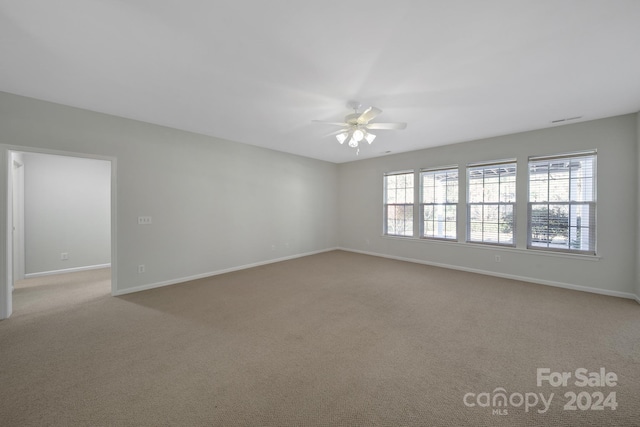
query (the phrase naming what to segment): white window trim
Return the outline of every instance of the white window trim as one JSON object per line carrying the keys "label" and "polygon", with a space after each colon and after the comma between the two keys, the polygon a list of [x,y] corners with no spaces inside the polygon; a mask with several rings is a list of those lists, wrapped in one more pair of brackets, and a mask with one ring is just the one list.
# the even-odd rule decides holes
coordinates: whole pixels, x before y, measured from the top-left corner
{"label": "white window trim", "polygon": [[452,245],[461,248],[465,248],[478,249],[502,252],[508,252],[520,254],[525,254],[557,258],[563,258],[587,261],[599,261],[603,258],[598,255],[594,255],[579,253],[559,252],[557,251],[533,250],[525,248],[520,248],[502,245],[496,245],[471,242],[465,242],[436,239],[428,239],[381,234],[380,237],[386,239],[406,241],[414,242],[419,244],[446,245]]}
{"label": "white window trim", "polygon": [[[579,256],[597,257],[597,234],[596,230],[597,214],[597,149],[581,151],[570,153],[563,153],[555,155],[529,156],[527,160],[527,251],[546,252],[557,254],[569,254]],[[530,163],[535,161],[556,160],[579,158],[582,157],[594,157],[593,174],[593,201],[579,201],[539,202],[530,202],[530,196],[531,172]],[[532,246],[531,231],[532,222],[531,215],[532,206],[538,204],[572,205],[577,204],[588,204],[593,206],[593,213],[589,225],[589,237],[594,243],[593,250],[579,250],[568,248],[554,248],[539,246]]]}
{"label": "white window trim", "polygon": [[[469,219],[468,168],[489,165],[516,164],[516,179],[518,179],[517,159],[508,159],[496,161],[485,161],[466,164],[466,170],[456,165],[429,168],[404,170],[383,173],[383,180],[387,176],[414,173],[413,236],[386,234],[387,220],[386,187],[383,182],[383,230],[381,237],[385,239],[419,242],[426,244],[447,245],[452,245],[462,248],[469,248],[508,252],[587,261],[598,261],[603,258],[597,254],[597,244],[595,226],[597,215],[593,216],[593,227],[590,223],[590,232],[592,232],[596,247],[594,251],[583,251],[572,249],[561,249],[530,246],[530,215],[529,211],[531,203],[535,204],[540,202],[529,202],[530,190],[530,175],[529,162],[554,159],[572,158],[584,156],[597,156],[597,149],[584,151],[554,155],[530,156],[527,160],[527,234],[526,248],[516,246],[517,210],[518,202],[498,202],[502,204],[512,204],[514,215],[514,231],[513,244],[504,244],[489,242],[468,241],[469,225]],[[458,168],[458,177],[459,195],[457,212],[458,222],[456,232],[458,239],[451,239],[428,237],[422,237],[422,184],[421,173],[431,171],[446,170]],[[465,202],[467,206],[466,235],[467,240],[463,241],[460,232],[460,208]],[[594,166],[594,202],[574,202],[578,204],[591,203],[597,208],[596,196],[597,192],[597,160]],[[467,179],[460,181],[461,169]],[[402,204],[407,206],[412,204]]]}
{"label": "white window trim", "polygon": [[[402,170],[400,171],[396,171],[383,174],[383,236],[395,237],[404,239],[413,238],[415,237],[415,228],[416,196],[415,197],[416,189],[416,176],[415,178],[416,170]],[[413,174],[413,203],[386,203],[387,199],[387,194],[386,177],[397,175],[407,175],[409,174]],[[413,214],[412,222],[413,226],[412,235],[391,234],[387,233],[388,223],[388,206],[412,206]]]}
{"label": "white window trim", "polygon": [[[458,174],[458,193],[460,186],[460,171],[458,165],[447,166],[432,168],[420,169],[418,173],[419,181],[419,192],[418,201],[419,207],[418,211],[419,229],[419,238],[423,239],[450,242],[457,242],[460,234],[458,224],[460,206],[459,193],[457,196],[458,202],[452,203],[423,203],[423,173],[427,173],[445,171],[451,171],[455,170]],[[424,206],[445,206],[445,211],[447,206],[456,206],[456,221],[454,222],[456,229],[456,238],[425,236],[424,233]]]}
{"label": "white window trim", "polygon": [[[466,220],[466,243],[477,245],[484,245],[496,247],[507,247],[516,248],[517,210],[517,194],[514,202],[470,202],[469,192],[470,188],[469,181],[469,169],[487,166],[494,166],[509,165],[513,164],[515,166],[516,188],[517,193],[517,176],[518,172],[517,163],[517,159],[512,158],[493,161],[486,161],[467,164],[465,172],[465,187],[467,215]],[[512,243],[490,242],[471,240],[471,205],[481,205],[479,206],[495,205],[499,206],[504,205],[511,205],[513,214],[512,237]]]}

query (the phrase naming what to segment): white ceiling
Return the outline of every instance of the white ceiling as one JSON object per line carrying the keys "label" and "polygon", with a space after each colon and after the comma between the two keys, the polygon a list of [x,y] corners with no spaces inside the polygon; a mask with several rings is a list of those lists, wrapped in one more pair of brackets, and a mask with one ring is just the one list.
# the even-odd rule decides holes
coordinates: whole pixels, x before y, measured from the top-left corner
{"label": "white ceiling", "polygon": [[[451,1],[257,0],[0,0],[0,90],[338,163],[399,152],[553,126],[551,120],[579,116],[587,120],[640,111],[640,0],[465,0]],[[355,151],[324,135],[337,129],[311,120],[340,121],[347,112],[346,101],[354,99],[384,110],[375,121],[403,121],[409,124],[405,131],[377,131],[378,138],[356,156]]]}

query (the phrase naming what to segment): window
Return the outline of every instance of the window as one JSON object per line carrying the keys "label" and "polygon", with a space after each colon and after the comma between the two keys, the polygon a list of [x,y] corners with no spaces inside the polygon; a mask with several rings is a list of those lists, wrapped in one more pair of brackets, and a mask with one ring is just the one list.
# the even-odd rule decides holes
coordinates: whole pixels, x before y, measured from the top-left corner
{"label": "window", "polygon": [[399,172],[395,173],[385,174],[384,180],[385,234],[396,236],[413,236],[414,194],[414,172]]}
{"label": "window", "polygon": [[457,214],[458,192],[458,167],[438,170],[429,170],[421,172],[421,215],[422,219],[421,228],[421,237],[428,238],[457,240]]}
{"label": "window", "polygon": [[595,254],[595,196],[596,152],[590,152],[563,156],[529,158],[528,244],[528,248],[539,248],[554,250]]}
{"label": "window", "polygon": [[516,165],[515,160],[479,165],[470,165],[467,169],[467,186],[468,190],[467,207],[467,241],[472,242],[514,246],[514,210],[516,198]]}

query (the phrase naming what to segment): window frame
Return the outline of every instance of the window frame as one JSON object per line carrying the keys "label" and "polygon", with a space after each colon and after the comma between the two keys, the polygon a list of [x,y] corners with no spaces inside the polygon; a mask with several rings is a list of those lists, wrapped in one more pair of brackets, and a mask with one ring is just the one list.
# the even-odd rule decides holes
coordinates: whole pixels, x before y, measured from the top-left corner
{"label": "window frame", "polygon": [[[459,236],[458,227],[459,211],[460,173],[458,165],[453,165],[434,168],[427,168],[419,170],[419,207],[418,211],[419,221],[419,238],[429,240],[437,240],[453,242],[457,242]],[[457,175],[456,180],[456,187],[455,202],[448,202],[448,194],[445,189],[445,201],[441,203],[435,202],[424,202],[424,179],[427,174],[436,174],[438,173],[446,173],[444,174],[454,173]],[[455,219],[452,221],[447,221],[445,212],[445,218],[444,223],[445,229],[448,229],[447,224],[452,223],[454,226],[454,237],[447,237],[445,232],[444,237],[438,236],[425,236],[425,206],[434,206],[432,207],[443,206],[446,212],[448,207],[455,207]],[[435,223],[441,221],[432,221]]]}
{"label": "window frame", "polygon": [[[597,150],[586,151],[554,155],[538,156],[528,156],[527,169],[527,249],[537,251],[596,256],[597,251]],[[592,191],[592,201],[583,201],[571,200],[571,183],[572,177],[570,171],[568,176],[569,184],[569,200],[563,200],[536,202],[531,202],[532,163],[543,161],[554,161],[579,159],[580,158],[591,157],[593,161],[591,181]],[[572,249],[569,244],[568,248],[548,247],[551,242],[547,242],[547,246],[533,246],[533,220],[532,213],[534,205],[547,206],[547,212],[552,205],[560,206],[565,204],[568,208],[568,220],[569,236],[571,236],[571,215],[572,207],[579,205],[585,205],[589,206],[589,222],[588,226],[590,247],[586,250],[580,249]],[[549,192],[546,199],[550,198]],[[551,173],[547,170],[547,176]]]}
{"label": "window frame", "polygon": [[[468,164],[466,168],[466,205],[467,209],[466,226],[466,243],[485,245],[491,245],[501,247],[516,247],[517,207],[517,159],[506,159],[486,162]],[[514,171],[510,174],[514,177],[513,184],[513,201],[505,202],[501,200],[501,174],[498,175],[498,188],[497,192],[498,201],[492,202],[484,201],[485,187],[485,172],[483,172],[483,202],[471,202],[471,172],[480,168],[484,169],[499,168],[501,167],[513,167]],[[484,240],[485,213],[484,212],[486,206],[496,207],[498,212],[498,218],[496,224],[499,230],[501,224],[500,219],[501,206],[510,206],[512,219],[511,222],[511,241],[507,243],[499,242],[501,232],[497,231],[498,241],[488,241]],[[472,210],[473,206],[482,206],[482,232],[483,236],[482,240],[472,240],[472,223]]]}
{"label": "window frame", "polygon": [[[415,197],[416,189],[415,170],[403,170],[383,174],[383,235],[385,236],[405,238],[411,238],[415,237]],[[387,178],[391,176],[399,176],[402,175],[411,176],[413,183],[411,189],[413,190],[409,193],[411,196],[411,203],[388,203],[388,187]],[[404,206],[405,208],[410,207],[411,211],[411,234],[393,234],[388,232],[389,228],[389,221],[388,210],[389,206],[395,206],[397,207]],[[406,232],[406,224],[404,229]],[[405,185],[405,192],[407,188]]]}

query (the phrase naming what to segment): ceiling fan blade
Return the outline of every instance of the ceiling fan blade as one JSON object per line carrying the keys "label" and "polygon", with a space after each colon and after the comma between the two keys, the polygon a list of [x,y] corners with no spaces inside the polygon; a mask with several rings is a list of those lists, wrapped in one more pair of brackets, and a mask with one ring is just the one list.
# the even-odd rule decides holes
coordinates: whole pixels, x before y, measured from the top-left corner
{"label": "ceiling fan blade", "polygon": [[349,124],[344,122],[329,122],[318,120],[312,120],[312,122],[320,123],[324,124],[340,126],[349,126]]}
{"label": "ceiling fan blade", "polygon": [[346,133],[350,130],[346,129],[341,129],[336,131],[323,135],[325,136],[323,137],[333,136],[342,133]]}
{"label": "ceiling fan blade", "polygon": [[382,112],[383,111],[375,107],[369,107],[358,117],[357,122],[359,124],[367,124],[370,120],[374,118]]}
{"label": "ceiling fan blade", "polygon": [[401,123],[397,122],[399,123],[371,123],[364,126],[368,129],[375,130],[401,130],[406,128],[407,127],[407,123]]}

